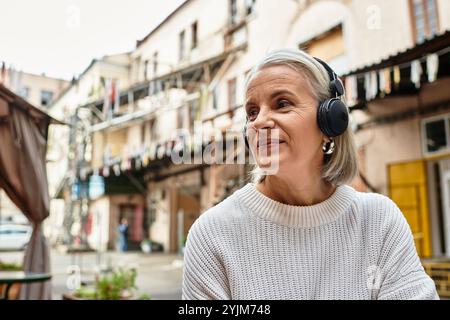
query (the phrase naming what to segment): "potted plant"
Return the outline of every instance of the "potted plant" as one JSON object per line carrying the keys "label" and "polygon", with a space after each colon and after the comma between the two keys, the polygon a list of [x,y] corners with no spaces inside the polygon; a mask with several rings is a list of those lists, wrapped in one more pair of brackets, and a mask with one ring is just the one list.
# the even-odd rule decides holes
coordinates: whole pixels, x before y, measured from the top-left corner
{"label": "potted plant", "polygon": [[[135,284],[137,273],[135,269],[126,269],[121,268],[105,275],[97,276],[93,287],[86,286],[82,286],[70,294],[63,294],[63,300],[126,300],[133,299],[136,295],[137,286]],[[149,295],[141,295],[136,299],[150,299]]]}

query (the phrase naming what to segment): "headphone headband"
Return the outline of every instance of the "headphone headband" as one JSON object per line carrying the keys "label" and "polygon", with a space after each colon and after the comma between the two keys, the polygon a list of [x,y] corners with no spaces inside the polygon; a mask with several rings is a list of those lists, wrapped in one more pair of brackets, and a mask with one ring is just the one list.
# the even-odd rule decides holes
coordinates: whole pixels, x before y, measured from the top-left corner
{"label": "headphone headband", "polygon": [[316,57],[312,57],[323,66],[327,72],[329,76],[330,80],[330,89],[333,95],[337,97],[341,97],[344,93],[344,89],[343,85],[341,81],[333,70],[327,63],[320,59]]}

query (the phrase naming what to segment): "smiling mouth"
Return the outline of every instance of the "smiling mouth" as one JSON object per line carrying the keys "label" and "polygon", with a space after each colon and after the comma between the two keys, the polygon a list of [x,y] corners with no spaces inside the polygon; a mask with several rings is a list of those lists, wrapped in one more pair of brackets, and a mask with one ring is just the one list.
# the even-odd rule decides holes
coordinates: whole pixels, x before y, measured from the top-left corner
{"label": "smiling mouth", "polygon": [[261,142],[261,144],[258,140],[257,147],[258,148],[263,147],[269,147],[273,145],[279,145],[285,143],[284,141],[280,140],[267,140],[269,141]]}

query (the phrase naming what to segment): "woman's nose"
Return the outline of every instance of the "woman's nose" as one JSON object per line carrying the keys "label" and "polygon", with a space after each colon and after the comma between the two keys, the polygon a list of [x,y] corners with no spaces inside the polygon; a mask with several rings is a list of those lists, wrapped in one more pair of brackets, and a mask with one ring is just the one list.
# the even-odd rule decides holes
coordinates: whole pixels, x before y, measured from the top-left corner
{"label": "woman's nose", "polygon": [[256,118],[251,125],[256,129],[273,128],[274,124],[274,122],[272,118],[272,114],[271,110],[264,110],[262,107]]}

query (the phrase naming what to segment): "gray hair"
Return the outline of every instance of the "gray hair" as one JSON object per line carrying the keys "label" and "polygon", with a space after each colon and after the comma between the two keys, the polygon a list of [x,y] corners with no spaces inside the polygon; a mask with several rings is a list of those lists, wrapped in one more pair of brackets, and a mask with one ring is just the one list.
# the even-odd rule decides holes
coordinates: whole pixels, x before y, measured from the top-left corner
{"label": "gray hair", "polygon": [[[244,92],[247,92],[248,85],[256,73],[267,67],[278,65],[288,66],[303,75],[308,82],[317,101],[321,102],[331,97],[331,93],[329,89],[330,78],[324,67],[316,60],[304,51],[296,49],[284,49],[270,53],[257,65],[250,72],[246,79]],[[329,156],[324,156],[324,161],[322,169],[322,178],[335,186],[351,182],[358,174],[358,158],[353,134],[350,124],[346,131],[341,135],[334,138],[335,146],[334,152]],[[250,173],[253,182],[258,183],[264,180],[265,176],[260,168],[257,165]]]}

